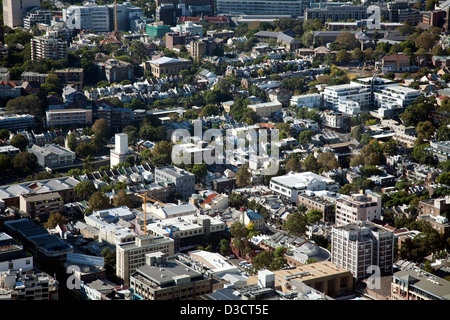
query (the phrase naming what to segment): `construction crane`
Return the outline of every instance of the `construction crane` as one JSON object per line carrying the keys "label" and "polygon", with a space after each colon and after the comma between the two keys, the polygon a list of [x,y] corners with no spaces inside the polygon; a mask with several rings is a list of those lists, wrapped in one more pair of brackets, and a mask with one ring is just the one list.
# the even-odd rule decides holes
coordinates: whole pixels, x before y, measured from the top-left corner
{"label": "construction crane", "polygon": [[115,10],[114,8],[115,12],[115,32],[118,32],[118,23],[117,8],[117,0],[115,0],[114,7],[115,5]]}
{"label": "construction crane", "polygon": [[137,194],[137,196],[142,198],[143,200],[143,208],[144,206],[143,213],[144,218],[143,227],[144,235],[148,234],[147,233],[147,228],[146,230],[147,222],[147,214],[146,210],[147,206],[147,200],[148,200],[153,203],[157,203],[163,206],[167,205],[163,202],[154,197],[147,194],[147,192],[142,193],[144,194]]}

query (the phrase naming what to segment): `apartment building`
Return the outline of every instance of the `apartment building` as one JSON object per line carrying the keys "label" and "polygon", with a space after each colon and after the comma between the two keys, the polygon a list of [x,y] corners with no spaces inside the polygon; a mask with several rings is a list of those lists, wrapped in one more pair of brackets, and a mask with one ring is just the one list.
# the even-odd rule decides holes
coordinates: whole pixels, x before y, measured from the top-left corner
{"label": "apartment building", "polygon": [[23,19],[23,25],[24,29],[29,30],[34,26],[38,24],[43,24],[49,26],[51,25],[52,18],[52,14],[50,10],[43,9],[38,7],[36,7],[27,12]]}
{"label": "apartment building", "polygon": [[408,72],[412,70],[411,68],[410,59],[409,57],[403,54],[394,54],[392,55],[388,55],[383,57],[382,59],[382,63],[381,68],[383,73],[385,74],[389,72],[399,73],[404,72]]}
{"label": "apartment building", "polygon": [[381,196],[366,190],[366,194],[353,194],[346,198],[341,198],[336,201],[336,225],[343,225],[352,223],[356,223],[360,221],[371,221],[375,219],[381,220]]}
{"label": "apartment building", "polygon": [[245,15],[284,15],[300,17],[304,15],[304,10],[302,1],[298,0],[262,0],[258,1],[242,0],[216,0],[216,10],[217,14],[237,14],[237,13]]}
{"label": "apartment building", "polygon": [[450,300],[450,282],[435,275],[429,273],[420,269],[406,269],[393,274],[391,285],[391,293],[390,298],[393,300]]}
{"label": "apartment building", "polygon": [[42,84],[46,83],[46,80],[48,76],[49,75],[45,73],[29,72],[23,72],[21,75],[21,80],[25,82],[36,82],[40,84]]}
{"label": "apartment building", "polygon": [[146,256],[147,259],[146,264],[138,268],[130,277],[130,287],[137,295],[146,300],[192,300],[202,295],[213,292],[213,279],[195,270],[175,257],[168,258],[162,257],[156,254]]}
{"label": "apartment building", "polygon": [[315,108],[320,108],[322,104],[322,98],[321,94],[317,93],[313,94],[297,95],[291,97],[290,100],[290,105],[294,105],[300,108],[302,107]]}
{"label": "apartment building", "polygon": [[363,222],[358,224],[349,224],[333,227],[331,237],[331,262],[352,272],[354,278],[359,279],[365,278],[373,274],[373,270],[368,267],[375,266],[380,267],[380,274],[392,274],[394,254],[394,232],[369,222]]}
{"label": "apartment building", "polygon": [[23,246],[6,233],[0,231],[0,272],[4,272],[10,270],[21,270],[25,271],[33,269],[33,258],[31,254],[23,250]]}
{"label": "apartment building", "polygon": [[175,193],[180,194],[182,198],[187,200],[195,191],[195,175],[189,172],[174,166],[168,166],[164,167],[160,167],[155,169],[155,182],[165,182],[169,181],[174,183],[175,187]]}
{"label": "apartment building", "polygon": [[165,34],[165,40],[166,46],[169,50],[173,50],[175,46],[186,45],[191,37],[190,33],[169,32]]}
{"label": "apartment building", "polygon": [[330,110],[325,110],[324,113],[324,122],[325,126],[333,130],[340,131],[344,131],[348,128],[347,127],[345,119],[346,119],[346,115],[342,112]]}
{"label": "apartment building", "polygon": [[23,14],[24,10],[30,9],[34,7],[40,7],[40,0],[23,0],[19,1],[15,0],[3,0],[3,20],[5,25],[13,29],[17,27],[23,27]]}
{"label": "apartment building", "polygon": [[84,85],[84,69],[82,68],[70,68],[58,69],[53,72],[59,77],[60,81],[64,84],[70,85],[74,87],[78,90],[82,90],[82,89]]}
{"label": "apartment building", "polygon": [[54,31],[47,31],[47,34],[43,36],[36,36],[31,39],[31,60],[36,61],[41,59],[58,60],[68,60],[68,46],[66,41],[58,37],[58,32]]}
{"label": "apartment building", "polygon": [[39,165],[45,168],[53,168],[73,164],[76,158],[76,154],[73,152],[60,146],[55,144],[42,146],[42,147],[34,144],[30,149],[29,147],[29,152],[35,154],[38,160]]}
{"label": "apartment building", "polygon": [[185,33],[189,33],[193,36],[203,36],[203,26],[199,24],[195,24],[194,22],[190,21],[185,21],[184,23],[180,24],[179,24],[174,28],[175,30],[176,31],[181,34]]}
{"label": "apartment building", "polygon": [[20,210],[30,215],[32,219],[40,222],[44,222],[48,220],[49,216],[53,213],[64,213],[64,205],[63,200],[61,196],[58,192],[52,192],[41,195],[39,194],[26,194],[20,196]]}
{"label": "apartment building", "polygon": [[334,110],[338,110],[338,105],[343,101],[350,101],[357,102],[360,108],[370,107],[371,103],[371,91],[369,87],[365,85],[356,83],[351,83],[349,84],[345,84],[325,87],[324,91],[321,93],[323,102],[323,106],[328,109]]}
{"label": "apartment building", "polygon": [[188,45],[187,44],[187,49],[190,55],[195,59],[200,59],[206,56],[214,55],[217,50],[223,49],[224,44],[222,39],[218,38],[208,37],[202,37],[204,38],[197,39],[190,41]]}
{"label": "apartment building", "polygon": [[158,38],[162,39],[166,33],[170,33],[171,29],[169,25],[165,25],[163,22],[159,21],[160,22],[154,22],[156,23],[146,25],[146,33],[149,37],[154,38]]}
{"label": "apartment building", "polygon": [[310,193],[303,193],[298,195],[297,207],[302,205],[306,207],[307,211],[316,210],[322,212],[322,216],[321,221],[328,222],[335,222],[335,207],[333,203],[323,198]]}
{"label": "apartment building", "polygon": [[46,111],[46,127],[51,127],[76,125],[86,126],[84,125],[92,125],[93,121],[92,120],[92,109],[83,109],[78,108],[74,109],[60,109],[50,110]]}
{"label": "apartment building", "polygon": [[381,89],[374,91],[374,101],[376,106],[380,107],[387,104],[391,104],[396,105],[403,109],[413,103],[422,93],[418,90],[404,86],[396,85],[390,85]]}
{"label": "apartment building", "polygon": [[0,99],[13,99],[21,96],[24,90],[23,91],[23,86],[13,81],[0,81]]}
{"label": "apartment building", "polygon": [[140,235],[135,238],[134,242],[121,243],[116,246],[116,274],[121,284],[128,286],[130,285],[130,276],[141,266],[145,265],[146,255],[152,253],[158,252],[165,255],[170,256],[174,255],[174,240],[163,236],[156,237],[145,235]]}
{"label": "apartment building", "polygon": [[273,177],[270,181],[270,189],[275,193],[297,205],[298,201],[298,195],[306,192],[307,190],[312,191],[318,191],[325,190],[337,192],[339,189],[339,184],[333,180],[311,172],[303,172],[299,173],[291,172],[283,176]]}

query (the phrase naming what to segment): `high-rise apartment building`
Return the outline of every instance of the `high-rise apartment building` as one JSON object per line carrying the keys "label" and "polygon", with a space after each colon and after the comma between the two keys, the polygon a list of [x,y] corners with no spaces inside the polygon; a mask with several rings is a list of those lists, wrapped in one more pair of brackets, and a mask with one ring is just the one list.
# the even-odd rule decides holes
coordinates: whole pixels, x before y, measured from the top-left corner
{"label": "high-rise apartment building", "polygon": [[30,9],[34,7],[40,7],[40,0],[3,0],[3,17],[4,21],[3,24],[9,26],[10,28],[23,27],[23,14],[24,10]]}
{"label": "high-rise apartment building", "polygon": [[377,194],[367,191],[366,194],[353,194],[349,197],[343,198],[336,200],[336,225],[344,225],[354,223],[361,221],[370,221],[381,218],[381,196]]}
{"label": "high-rise apartment building", "polygon": [[116,245],[116,275],[124,285],[129,285],[130,275],[134,273],[137,269],[145,264],[145,255],[154,252],[160,252],[168,256],[174,255],[174,240],[167,237],[161,236],[157,237],[140,235],[136,237],[134,242],[129,242]]}
{"label": "high-rise apartment building", "polygon": [[360,279],[368,277],[372,275],[374,271],[370,266],[375,266],[379,268],[380,274],[391,274],[393,269],[394,249],[394,235],[392,231],[383,228],[370,222],[363,222],[358,224],[349,224],[332,228],[331,243],[331,262],[338,266],[350,270],[356,279]]}
{"label": "high-rise apartment building", "polygon": [[31,60],[35,61],[43,59],[56,60],[68,60],[68,49],[67,42],[59,37],[57,32],[52,31],[48,31],[46,35],[42,36],[33,37],[31,40]]}

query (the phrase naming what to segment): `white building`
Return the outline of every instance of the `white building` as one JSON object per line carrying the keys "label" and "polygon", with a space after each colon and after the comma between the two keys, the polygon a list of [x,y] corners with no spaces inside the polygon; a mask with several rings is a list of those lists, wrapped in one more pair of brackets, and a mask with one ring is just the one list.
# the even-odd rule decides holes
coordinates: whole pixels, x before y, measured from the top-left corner
{"label": "white building", "polygon": [[358,103],[361,108],[369,107],[371,103],[371,90],[368,86],[360,84],[354,83],[346,84],[331,86],[327,86],[322,93],[323,105],[328,109],[336,110],[341,102],[350,100]]}
{"label": "white building", "polygon": [[47,34],[43,36],[36,36],[31,39],[31,60],[35,61],[43,59],[58,60],[68,60],[68,46],[66,41],[60,38],[57,31],[47,31]]}
{"label": "white building", "polygon": [[112,168],[117,165],[126,161],[127,157],[130,155],[130,151],[128,149],[128,135],[124,133],[117,133],[119,134],[115,134],[115,148],[110,151],[110,164],[111,168]]}
{"label": "white building", "polygon": [[381,196],[367,190],[365,194],[354,194],[348,197],[336,200],[336,214],[335,219],[336,225],[343,225],[352,223],[356,223],[360,221],[371,221],[375,219],[381,220]]}
{"label": "white building", "polygon": [[180,24],[173,28],[171,28],[175,31],[180,33],[181,34],[189,32],[193,36],[197,36],[195,35],[202,36],[203,36],[203,27],[204,26],[195,24],[191,21],[187,21],[183,23],[185,24]]}
{"label": "white building", "polygon": [[185,170],[172,166],[168,166],[164,167],[160,167],[155,169],[155,182],[163,182],[170,181],[175,184],[175,192],[181,195],[182,199],[188,199],[195,191],[195,175]]}
{"label": "white building", "polygon": [[381,107],[384,105],[390,105],[390,104],[398,106],[401,108],[405,108],[411,104],[415,100],[421,95],[420,91],[415,89],[403,86],[397,85],[390,85],[380,90],[374,91],[374,102],[377,107]]}
{"label": "white building", "polygon": [[315,108],[320,108],[322,103],[322,98],[321,94],[317,93],[313,93],[315,94],[309,94],[292,96],[290,100],[290,105],[294,105],[300,108],[302,107]]}
{"label": "white building", "polygon": [[342,226],[332,228],[331,255],[331,262],[352,272],[354,278],[359,279],[372,275],[375,270],[371,269],[375,266],[379,267],[381,274],[385,273],[390,274],[392,273],[394,254],[394,233],[388,230],[369,222],[358,224],[349,224]]}
{"label": "white building", "polygon": [[282,110],[282,104],[278,102],[265,102],[263,103],[253,104],[246,106],[249,108],[253,110],[260,117],[266,117],[270,116],[275,113]]}
{"label": "white building", "polygon": [[339,184],[333,180],[311,172],[305,172],[299,173],[291,172],[283,176],[273,177],[270,181],[270,189],[277,194],[287,199],[291,202],[297,204],[298,198],[298,194],[303,193],[307,190],[314,191],[319,191],[324,190],[337,192],[339,189]]}
{"label": "white building", "polygon": [[164,219],[184,216],[193,214],[197,213],[197,208],[193,204],[189,202],[189,203],[178,204],[167,203],[164,205],[148,203],[147,204],[146,212],[152,216],[157,219]]}
{"label": "white building", "polygon": [[24,10],[30,9],[34,7],[40,7],[40,0],[3,0],[3,17],[4,25],[11,27],[9,28],[23,27],[23,14]]}

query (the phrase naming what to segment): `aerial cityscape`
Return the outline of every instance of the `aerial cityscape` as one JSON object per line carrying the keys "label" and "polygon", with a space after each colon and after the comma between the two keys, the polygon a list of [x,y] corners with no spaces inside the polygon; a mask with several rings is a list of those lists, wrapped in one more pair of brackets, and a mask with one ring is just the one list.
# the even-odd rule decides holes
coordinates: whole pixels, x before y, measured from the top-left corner
{"label": "aerial cityscape", "polygon": [[[450,0],[335,1],[285,0],[0,0],[0,301],[22,300],[61,301],[111,300],[192,301],[170,311],[182,316],[249,315],[275,315],[269,301],[370,300],[450,300],[450,4]],[[220,309],[210,302],[228,303]]]}

